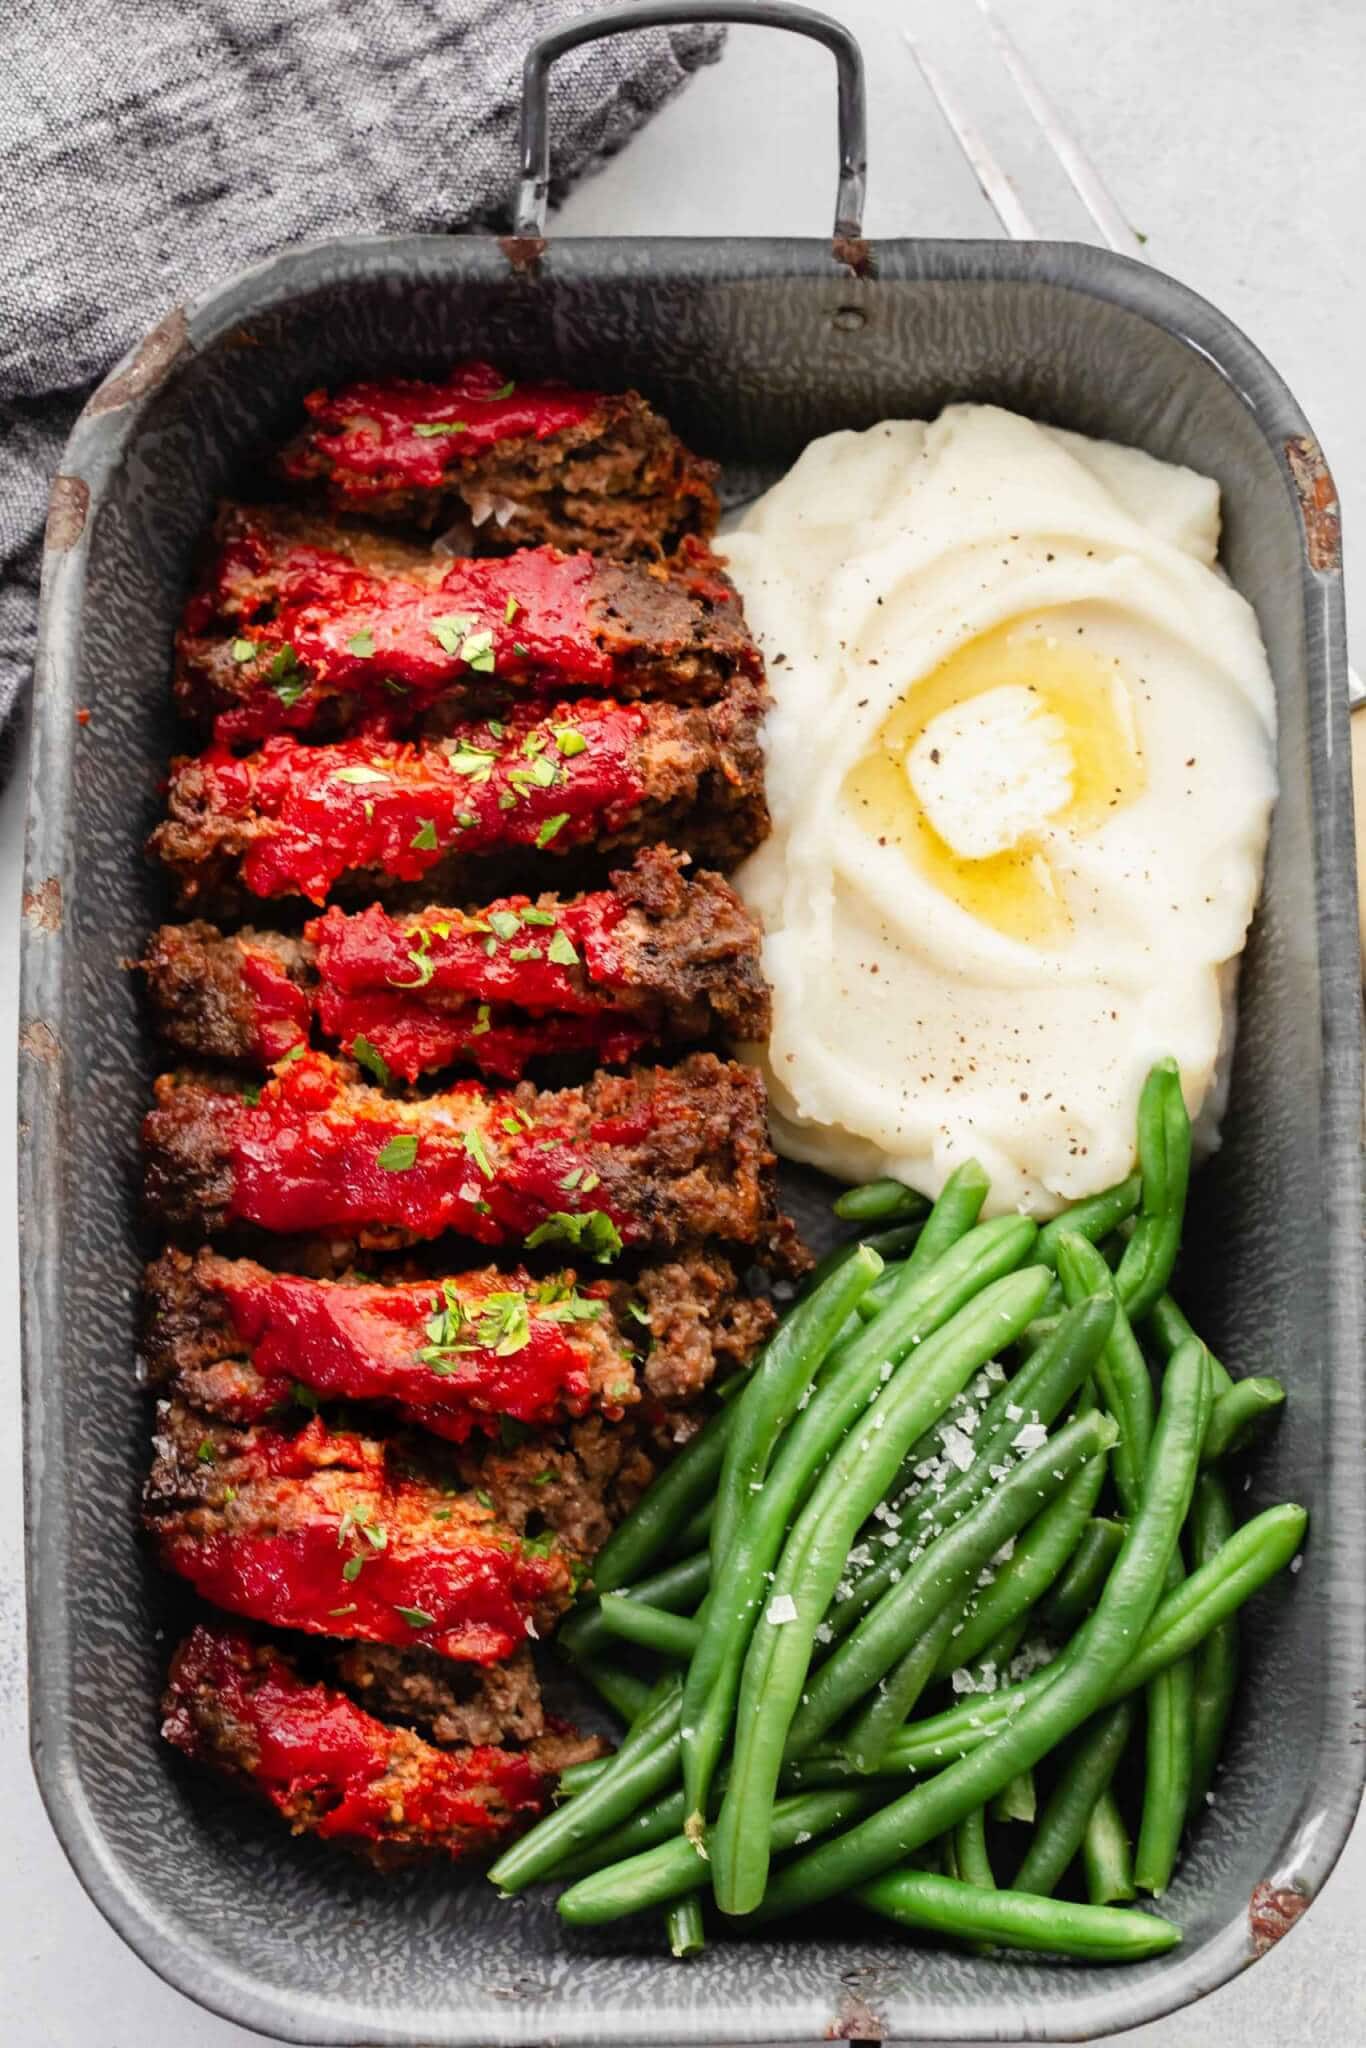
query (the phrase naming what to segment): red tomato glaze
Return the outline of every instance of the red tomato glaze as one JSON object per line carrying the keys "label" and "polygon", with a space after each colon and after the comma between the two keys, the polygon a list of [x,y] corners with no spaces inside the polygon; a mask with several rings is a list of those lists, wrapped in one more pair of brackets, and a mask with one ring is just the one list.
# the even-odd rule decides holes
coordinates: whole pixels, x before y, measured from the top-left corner
{"label": "red tomato glaze", "polygon": [[[467,1275],[444,1284],[342,1285],[244,1268],[245,1274],[223,1271],[213,1284],[228,1302],[234,1328],[264,1383],[253,1419],[260,1419],[296,1381],[328,1399],[392,1399],[438,1434],[462,1442],[479,1423],[491,1430],[504,1415],[531,1425],[585,1412],[590,1396],[591,1323],[607,1317],[602,1299],[574,1297],[584,1322],[557,1319],[557,1304],[538,1301],[534,1283],[516,1275]],[[436,1316],[445,1321],[438,1346],[427,1324]],[[632,1381],[630,1362],[623,1360],[623,1386]],[[522,1335],[520,1348],[499,1350]]]}
{"label": "red tomato glaze", "polygon": [[[199,1625],[181,1648],[172,1671],[171,1706],[162,1730],[167,1740],[192,1757],[216,1761],[189,1705],[197,1691],[211,1694],[222,1719],[251,1738],[250,1760],[242,1764],[266,1798],[290,1819],[306,1800],[311,1828],[321,1836],[376,1840],[394,1833],[395,1786],[385,1781],[395,1761],[395,1733],[334,1688],[304,1682],[284,1659],[234,1632]],[[405,1742],[402,1755],[401,1824],[405,1836],[502,1832],[511,1811],[539,1811],[548,1783],[526,1757],[487,1747],[456,1753]],[[496,1797],[502,1811],[492,1808],[480,1792]]]}
{"label": "red tomato glaze", "polygon": [[645,793],[636,743],[647,722],[644,711],[607,700],[581,700],[539,720],[523,710],[495,730],[485,721],[465,725],[449,741],[404,743],[361,739],[311,747],[277,734],[245,760],[216,746],[192,765],[203,774],[211,804],[231,817],[254,811],[262,828],[242,860],[242,879],[258,897],[301,893],[320,903],[333,883],[346,872],[378,870],[396,881],[416,880],[452,849],[473,855],[511,846],[542,846],[556,853],[624,826]]}
{"label": "red tomato glaze", "polygon": [[242,980],[252,999],[255,1056],[265,1064],[274,1064],[298,1043],[308,1043],[311,1004],[307,992],[289,977],[276,955],[266,948],[254,947],[245,940],[239,942],[242,954]]}
{"label": "red tomato glaze", "polygon": [[[313,427],[282,459],[285,475],[306,479],[315,473],[315,453],[321,452],[335,471],[344,471],[347,495],[360,497],[399,488],[437,488],[448,471],[503,439],[547,439],[590,418],[602,407],[602,395],[547,383],[515,383],[490,364],[473,361],[458,366],[440,383],[402,379],[354,382],[331,393],[319,388],[304,399]],[[451,429],[423,434],[421,427]]]}
{"label": "red tomato glaze", "polygon": [[591,633],[587,603],[597,570],[589,554],[565,556],[543,547],[496,560],[452,559],[436,589],[401,577],[375,577],[324,551],[300,548],[284,565],[282,596],[271,622],[250,629],[256,690],[250,702],[221,715],[214,730],[219,741],[241,741],[286,728],[307,729],[325,697],[345,692],[389,719],[414,717],[457,685],[508,686],[548,694],[581,688],[610,690],[616,678],[615,664]]}
{"label": "red tomato glaze", "polygon": [[629,1117],[599,1120],[579,1137],[558,1129],[542,1114],[528,1130],[513,1095],[469,1081],[428,1099],[410,1116],[378,1091],[349,1087],[331,1059],[308,1053],[283,1068],[254,1105],[237,1098],[221,1097],[234,1180],[231,1213],[240,1220],[285,1233],[335,1228],[393,1227],[426,1238],[451,1229],[490,1245],[522,1239],[556,1212],[603,1212],[627,1242],[649,1235],[641,1221],[617,1213],[598,1181],[599,1148],[639,1142],[652,1126],[651,1112],[644,1106]]}

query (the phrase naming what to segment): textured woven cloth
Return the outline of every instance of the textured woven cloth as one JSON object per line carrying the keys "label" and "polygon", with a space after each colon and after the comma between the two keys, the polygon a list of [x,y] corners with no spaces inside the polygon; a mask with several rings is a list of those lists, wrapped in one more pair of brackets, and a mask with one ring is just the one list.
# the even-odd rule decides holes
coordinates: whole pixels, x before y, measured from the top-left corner
{"label": "textured woven cloth", "polygon": [[[26,6],[19,0],[0,25],[0,721],[8,735],[16,699],[30,674],[45,496],[71,422],[92,385],[169,307],[287,244],[350,232],[440,231],[505,222],[515,171],[521,60],[536,35],[602,0],[103,0],[53,0]],[[701,65],[719,54],[720,30],[694,27],[613,37],[560,58],[552,74],[552,156],[558,191],[615,149]]]}

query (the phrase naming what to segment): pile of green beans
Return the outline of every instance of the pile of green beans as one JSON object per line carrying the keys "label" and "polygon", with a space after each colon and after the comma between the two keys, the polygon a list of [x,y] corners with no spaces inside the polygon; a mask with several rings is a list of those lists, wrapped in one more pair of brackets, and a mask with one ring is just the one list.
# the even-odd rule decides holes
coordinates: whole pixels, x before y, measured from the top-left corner
{"label": "pile of green beans", "polygon": [[1190,1164],[1190,1130],[1176,1064],[1158,1062],[1138,1104],[1137,1172],[1038,1229],[1018,1215],[981,1222],[990,1185],[976,1161],[958,1167],[933,1205],[891,1179],[840,1196],[837,1215],[875,1234],[850,1240],[822,1259],[749,1375],[616,1530],[559,1641],[568,1658],[628,1724],[614,1756],[563,1773],[560,1805],[499,1859],[490,1875],[508,1894],[545,1878],[567,1883],[557,1909],[574,1926],[655,1912],[677,1958],[700,1952],[712,1914],[765,1921],[838,1897],[903,1926],[989,1949],[1041,1950],[1088,1961],[1138,1961],[1180,1941],[1180,1929],[1136,1901],[1166,1892],[1187,1831],[1210,1797],[1238,1680],[1238,1609],[1300,1550],[1305,1511],[1285,1503],[1236,1526],[1225,1472],[1278,1415],[1285,1390],[1265,1373],[1235,1379],[1208,1351],[1168,1291],[1180,1247]]}

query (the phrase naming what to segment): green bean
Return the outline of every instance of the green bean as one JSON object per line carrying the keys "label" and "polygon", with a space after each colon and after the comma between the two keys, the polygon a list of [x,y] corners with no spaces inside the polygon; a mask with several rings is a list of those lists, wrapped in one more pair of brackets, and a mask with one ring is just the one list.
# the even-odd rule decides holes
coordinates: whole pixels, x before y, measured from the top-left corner
{"label": "green bean", "polygon": [[1094,1907],[1135,1899],[1136,1891],[1133,1877],[1131,1845],[1118,1804],[1111,1789],[1107,1789],[1096,1801],[1087,1820],[1081,1848],[1089,1901]]}
{"label": "green bean", "polygon": [[859,1320],[868,1321],[883,1309],[893,1297],[898,1283],[898,1279],[905,1266],[905,1259],[884,1264],[884,1270],[879,1278],[860,1299],[857,1305],[856,1314]]}
{"label": "green bean", "polygon": [[585,1789],[603,1775],[612,1758],[606,1756],[566,1766],[558,1775],[556,1787],[557,1796],[570,1798]]}
{"label": "green bean", "polygon": [[1246,1378],[1235,1382],[1215,1400],[1202,1454],[1202,1464],[1210,1465],[1246,1450],[1274,1419],[1285,1399],[1285,1388],[1279,1380],[1269,1376]]}
{"label": "green bean", "polygon": [[947,1657],[936,1668],[935,1677],[948,1678],[955,1667],[966,1665],[990,1644],[1001,1631],[1031,1611],[1073,1555],[1094,1507],[1105,1475],[1105,1460],[1097,1456],[1074,1476],[1053,1501],[1036,1516],[1015,1543],[1014,1550],[979,1595]]}
{"label": "green bean", "polygon": [[[1145,1772],[1139,1834],[1135,1858],[1135,1883],[1156,1897],[1165,1891],[1175,1865],[1188,1806],[1192,1771],[1191,1713],[1194,1684],[1194,1661],[1186,1656],[1149,1681],[1146,1691]],[[1167,1590],[1175,1590],[1185,1578],[1179,1553],[1173,1557],[1168,1567]]]}
{"label": "green bean", "polygon": [[655,1688],[654,1703],[632,1728],[613,1759],[611,1769],[577,1797],[549,1813],[502,1855],[489,1872],[490,1880],[507,1892],[515,1892],[552,1873],[559,1863],[622,1822],[671,1782],[678,1770],[680,1689],[677,1679]]}
{"label": "green bean", "polygon": [[1120,1439],[1111,1462],[1115,1488],[1127,1515],[1136,1512],[1153,1424],[1152,1387],[1147,1365],[1122,1306],[1117,1284],[1099,1251],[1085,1239],[1064,1231],[1057,1239],[1058,1271],[1069,1303],[1109,1290],[1115,1295],[1116,1313],[1108,1340],[1095,1365],[1095,1376],[1107,1408],[1120,1426]]}
{"label": "green bean", "polygon": [[[647,1578],[617,1589],[619,1598],[641,1601],[674,1613],[693,1611],[705,1595],[710,1578],[710,1559],[706,1550],[701,1550],[664,1567]],[[556,1638],[557,1646],[574,1656],[599,1652],[616,1640],[602,1622],[597,1599],[580,1603],[562,1624]]]}
{"label": "green bean", "polygon": [[860,1904],[904,1927],[1011,1948],[1064,1955],[1094,1962],[1133,1962],[1165,1952],[1180,1943],[1181,1931],[1175,1924],[1148,1913],[1045,1899],[1011,1890],[989,1892],[931,1873],[898,1869],[859,1886],[854,1893]]}
{"label": "green bean", "polygon": [[1081,1235],[1096,1244],[1137,1208],[1142,1190],[1141,1175],[1133,1174],[1111,1188],[1074,1204],[1042,1227],[1040,1232],[1037,1255],[1041,1263],[1056,1266],[1058,1239],[1064,1231]]}
{"label": "green bean", "polygon": [[644,1681],[614,1665],[608,1659],[594,1655],[570,1655],[573,1668],[620,1718],[629,1726],[645,1708],[650,1688]]}
{"label": "green bean", "polygon": [[[1170,1294],[1162,1294],[1146,1318],[1145,1328],[1165,1361],[1184,1341],[1197,1334]],[[1214,1396],[1216,1400],[1234,1384],[1228,1370],[1210,1353]]]}
{"label": "green bean", "polygon": [[1036,1310],[1050,1278],[1045,1268],[1032,1267],[993,1282],[918,1349],[912,1367],[894,1376],[862,1425],[844,1438],[797,1516],[773,1577],[770,1616],[778,1606],[787,1612],[751,1638],[741,1683],[731,1775],[713,1836],[714,1889],[718,1904],[727,1912],[752,1911],[763,1895],[768,1864],[767,1824],[787,1734],[808,1671],[815,1633],[842,1571],[856,1531],[894,1475],[907,1449],[997,1350],[1015,1339]]}
{"label": "green bean", "polygon": [[680,1785],[639,1809],[628,1819],[599,1837],[578,1853],[556,1863],[554,1875],[556,1881],[571,1881],[676,1837],[681,1831],[684,1818],[684,1793]]}
{"label": "green bean", "polygon": [[685,1959],[702,1952],[706,1946],[701,1903],[695,1895],[672,1903],[666,1910],[666,1928],[671,1953],[677,1959]]}
{"label": "green bean", "polygon": [[903,1259],[915,1243],[920,1233],[921,1224],[915,1223],[868,1235],[851,1237],[832,1247],[805,1278],[798,1298],[805,1298],[842,1264],[855,1255],[862,1244],[873,1250],[886,1262]]}
{"label": "green bean", "polygon": [[[582,1879],[561,1895],[556,1910],[573,1925],[603,1924],[652,1907],[660,1907],[707,1887],[710,1865],[688,1839],[680,1835],[660,1846]],[[782,1853],[869,1811],[879,1795],[865,1788],[846,1787],[799,1795],[777,1802],[769,1820],[769,1842],[773,1853]]]}
{"label": "green bean", "polygon": [[738,1407],[733,1403],[718,1410],[671,1464],[667,1465],[599,1552],[593,1566],[593,1582],[596,1592],[614,1591],[631,1583],[665,1550],[700,1503],[708,1508]]}
{"label": "green bean", "polygon": [[953,1838],[955,1862],[960,1879],[980,1889],[995,1890],[996,1882],[990,1860],[986,1837],[986,1816],[984,1808],[978,1808],[966,1815],[954,1832]]}
{"label": "green bean", "polygon": [[680,1559],[694,1553],[701,1547],[708,1545],[714,1508],[714,1498],[704,1500],[666,1546],[666,1554],[671,1560]]}
{"label": "green bean", "polygon": [[1037,1803],[1033,1769],[1027,1769],[1012,1777],[990,1803],[992,1818],[1005,1823],[1014,1822],[1033,1823],[1036,1817]]}
{"label": "green bean", "polygon": [[[1168,1367],[1138,1508],[1124,1548],[1086,1629],[1085,1656],[1059,1671],[1045,1691],[1024,1703],[1011,1722],[977,1748],[832,1842],[797,1859],[776,1876],[763,1903],[764,1917],[776,1916],[849,1889],[887,1869],[919,1845],[995,1795],[1016,1772],[1036,1764],[1075,1728],[1106,1704],[1105,1694],[1122,1676],[1136,1639],[1151,1619],[1189,1507],[1209,1406],[1209,1373],[1202,1345],[1182,1346]],[[730,1803],[741,1775],[739,1749],[726,1800]]]}
{"label": "green bean", "polygon": [[908,1256],[907,1265],[915,1273],[924,1272],[972,1230],[977,1222],[990,1185],[988,1176],[976,1160],[967,1160],[950,1174],[924,1223],[916,1245]]}
{"label": "green bean", "polygon": [[[954,1522],[995,1483],[992,1472],[1016,1459],[1014,1443],[1024,1415],[1050,1425],[1086,1379],[1111,1327],[1115,1311],[1111,1294],[1069,1310],[1052,1336],[985,1406],[973,1435],[973,1463],[917,1514],[913,1501],[903,1509],[904,1536],[836,1598],[826,1619],[836,1639],[845,1633],[905,1571],[927,1538]],[[914,1447],[902,1470],[932,1454],[937,1432],[932,1431]]]}
{"label": "green bean", "polygon": [[833,1203],[834,1214],[842,1220],[861,1224],[905,1222],[923,1217],[930,1208],[928,1199],[895,1178],[883,1178],[847,1189]]}
{"label": "green bean", "polygon": [[794,1418],[778,1448],[760,1492],[752,1497],[726,1561],[726,1602],[708,1604],[700,1642],[689,1667],[684,1694],[684,1777],[690,1796],[690,1825],[706,1811],[710,1783],[730,1730],[742,1666],[769,1574],[781,1548],[788,1522],[823,1464],[909,1354],[928,1340],[986,1285],[1018,1266],[1034,1242],[1035,1228],[1022,1218],[1005,1218],[976,1227],[921,1274],[903,1269],[895,1299],[828,1366],[809,1403]]}
{"label": "green bean", "polygon": [[775,1443],[794,1415],[843,1322],[882,1271],[883,1261],[863,1246],[822,1284],[788,1312],[767,1344],[737,1404],[734,1424],[728,1435],[717,1486],[709,1544],[713,1575],[720,1576],[742,1514],[763,1481]]}
{"label": "green bean", "polygon": [[696,1646],[700,1633],[699,1624],[693,1620],[613,1593],[602,1596],[600,1611],[603,1625],[614,1636],[648,1649],[672,1661],[686,1663]]}
{"label": "green bean", "polygon": [[1127,1245],[1115,1277],[1120,1298],[1132,1320],[1138,1321],[1148,1314],[1165,1291],[1180,1246],[1191,1160],[1191,1132],[1176,1061],[1164,1058],[1151,1069],[1141,1094],[1138,1115],[1138,1153],[1143,1186],[1138,1223]]}
{"label": "green bean", "polygon": [[1040,1608],[1040,1618],[1053,1636],[1063,1636],[1079,1625],[1094,1604],[1123,1542],[1124,1530],[1120,1523],[1108,1518],[1093,1518],[1089,1523],[1066,1570]]}
{"label": "green bean", "polygon": [[[1301,1545],[1308,1519],[1305,1509],[1292,1503],[1267,1509],[1236,1531],[1208,1563],[1191,1572],[1177,1589],[1165,1594],[1154,1616],[1138,1638],[1132,1660],[1108,1688],[1098,1707],[1113,1705],[1198,1646],[1217,1627],[1290,1562]],[[939,1769],[945,1762],[968,1755],[995,1735],[1088,1653],[1090,1622],[1055,1661],[1023,1681],[906,1726],[891,1745],[882,1768],[887,1775]],[[790,1769],[786,1782],[802,1785],[842,1781],[857,1770],[851,1759],[837,1749],[819,1752]]]}
{"label": "green bean", "polygon": [[1132,1731],[1135,1713],[1127,1699],[1097,1715],[1083,1731],[1062,1768],[1038,1822],[1033,1841],[1015,1877],[1014,1889],[1051,1896],[1083,1844],[1087,1823],[1097,1800],[1108,1790]]}
{"label": "green bean", "polygon": [[[1231,1616],[1209,1632],[1195,1654],[1193,1695],[1191,1703],[1192,1764],[1188,1813],[1194,1813],[1203,1803],[1212,1784],[1237,1683],[1238,1661],[1238,1625]],[[1215,1560],[1235,1532],[1228,1491],[1219,1475],[1205,1472],[1197,1484],[1189,1525],[1190,1561],[1196,1571]]]}
{"label": "green bean", "polygon": [[992,1556],[1088,1463],[1099,1463],[1118,1433],[1111,1418],[1095,1413],[1071,1422],[1013,1469],[971,1511],[928,1546],[920,1559],[887,1592],[808,1682],[788,1736],[785,1755],[790,1760],[807,1750],[844,1714],[864,1700],[845,1741],[864,1769],[875,1769],[885,1747],[910,1710],[926,1680],[948,1660],[950,1670],[957,1662],[952,1635],[945,1635],[937,1659],[926,1668],[917,1653],[925,1629],[951,1604],[956,1618],[978,1575]]}

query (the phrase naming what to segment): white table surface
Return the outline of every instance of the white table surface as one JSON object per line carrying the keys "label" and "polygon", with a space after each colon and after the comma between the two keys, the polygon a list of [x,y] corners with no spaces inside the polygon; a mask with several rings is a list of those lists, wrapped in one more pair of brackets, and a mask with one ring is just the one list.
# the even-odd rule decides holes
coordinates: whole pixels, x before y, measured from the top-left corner
{"label": "white table surface", "polygon": [[[1242,325],[1287,378],[1320,436],[1343,496],[1356,649],[1366,644],[1366,555],[1354,543],[1366,526],[1366,266],[1362,266],[1366,147],[1360,88],[1366,76],[1366,7],[1358,0],[998,0],[998,9],[1099,168],[1126,217],[1147,235],[1146,256],[1204,293]],[[9,2048],[232,2048],[261,2038],[206,2013],[158,1981],[106,1926],[70,1874],[37,1799],[26,1752],[14,1186],[7,1172],[0,1195],[0,1290],[9,1362],[0,1437],[0,1926],[0,2031]],[[561,211],[555,232],[801,234],[826,232],[833,205],[833,103],[828,55],[789,36],[733,30],[727,54]],[[1091,238],[1087,222],[1002,69],[973,0],[833,0],[833,8],[862,38],[871,95],[869,235],[997,233],[995,221],[926,92],[900,37],[908,26],[957,88],[1010,174],[1041,234]],[[1270,1957],[1191,2013],[1113,2038],[1135,2048],[1292,2048],[1312,2039],[1366,2043],[1366,1964],[1360,1930],[1366,1894],[1366,1824],[1362,1824],[1322,1898]],[[13,1044],[25,761],[0,799],[0,996],[6,1041]],[[12,1156],[13,1099],[5,1093],[5,1156]]]}

